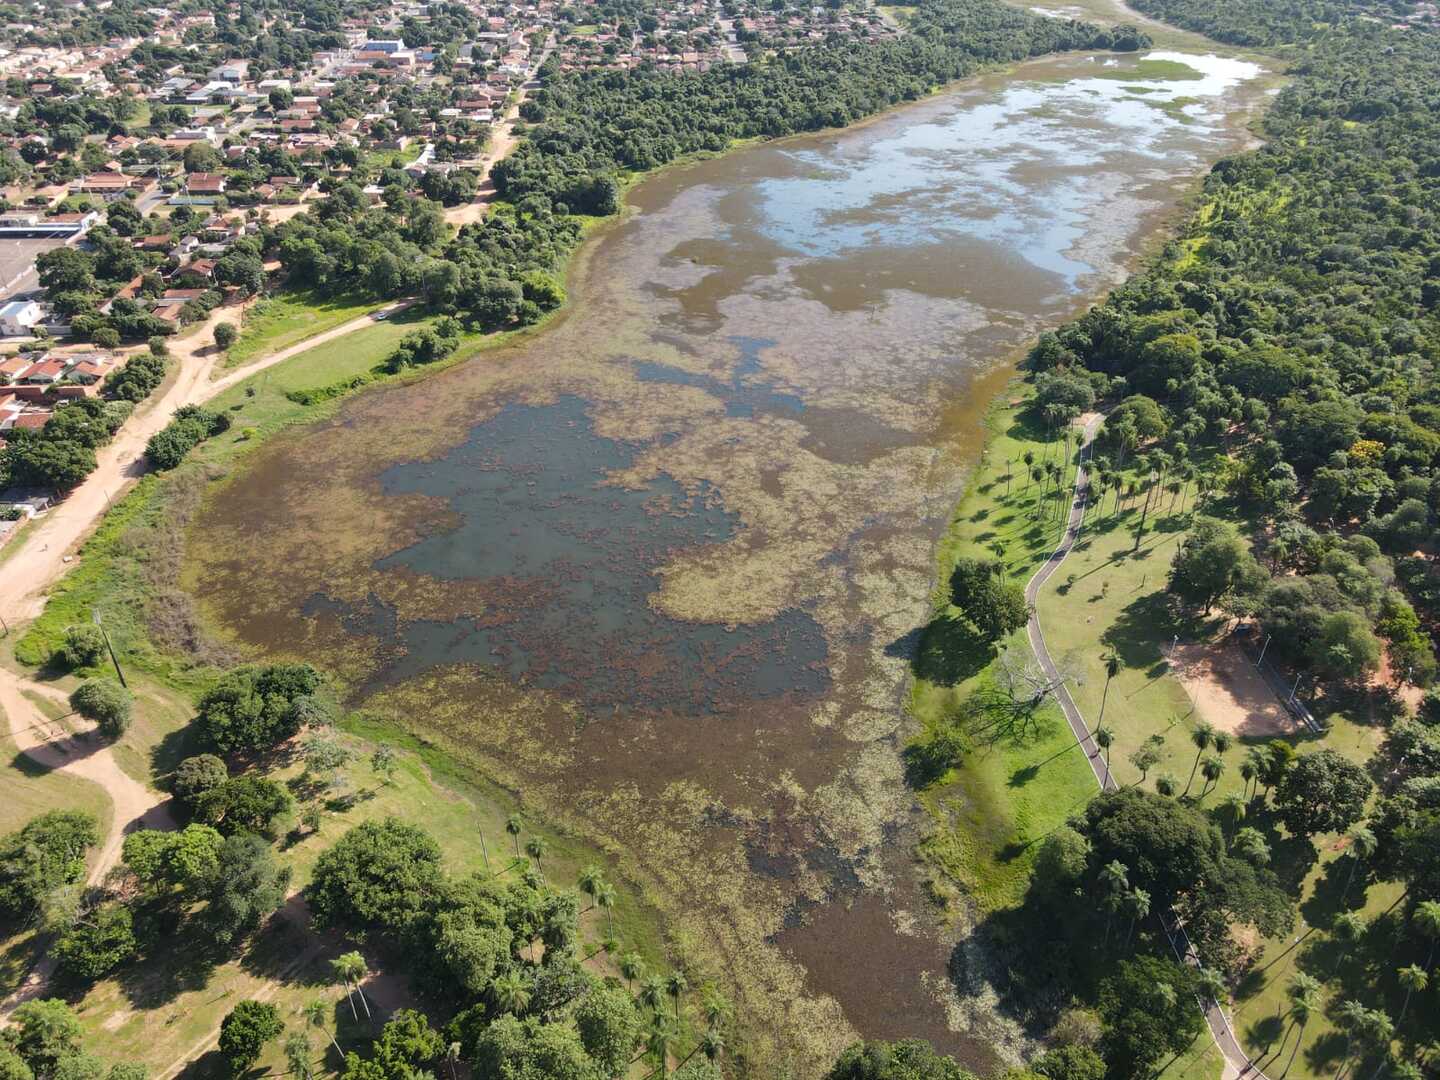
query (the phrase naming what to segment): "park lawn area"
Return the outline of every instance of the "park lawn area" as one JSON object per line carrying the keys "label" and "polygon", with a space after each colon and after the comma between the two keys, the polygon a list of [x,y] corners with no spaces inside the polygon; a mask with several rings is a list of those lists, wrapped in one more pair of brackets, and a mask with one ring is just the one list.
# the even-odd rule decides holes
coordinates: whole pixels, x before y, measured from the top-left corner
{"label": "park lawn area", "polygon": [[[359,375],[370,373],[387,359],[404,336],[430,323],[434,319],[416,308],[411,308],[371,325],[318,345],[259,375],[261,387],[272,386],[282,394],[294,391],[313,390]],[[221,401],[230,402],[236,397],[233,389],[222,396]],[[472,339],[470,335],[462,338],[462,347]]]}
{"label": "park lawn area", "polygon": [[[1047,703],[1024,730],[991,733],[969,732],[969,748],[961,765],[922,790],[919,798],[932,817],[932,831],[919,845],[919,855],[939,872],[929,887],[939,901],[949,903],[957,885],[983,911],[1019,906],[1027,886],[1038,840],[1084,806],[1097,790],[1093,776],[1056,705]],[[989,656],[975,655],[946,632],[943,616],[956,613],[949,604],[948,579],[958,557],[1001,558],[1011,579],[1023,584],[1045,560],[1058,538],[1060,526],[1034,522],[1024,511],[1039,489],[1023,494],[1021,457],[1026,451],[1056,459],[1064,454],[1063,443],[1049,443],[1021,417],[1019,400],[999,403],[986,421],[991,435],[966,495],[940,544],[938,583],[934,600],[936,616],[921,647],[908,708],[927,731],[955,716],[965,698],[990,686]],[[1007,649],[1028,650],[1023,630],[1004,643]]]}
{"label": "park lawn area", "polygon": [[[1395,953],[1393,941],[1385,931],[1389,919],[1399,918],[1403,885],[1393,882],[1372,885],[1364,896],[1356,883],[1343,909],[1338,900],[1352,861],[1345,853],[1343,838],[1324,837],[1321,855],[1304,880],[1299,907],[1301,914],[1292,933],[1283,938],[1265,940],[1261,958],[1233,995],[1232,1023],[1244,1047],[1274,1076],[1283,1070],[1297,1044],[1292,1030],[1283,1046],[1278,1040],[1289,1024],[1275,1019],[1290,1006],[1286,991],[1294,974],[1303,971],[1321,981],[1323,1007],[1314,1013],[1306,1026],[1286,1080],[1329,1080],[1344,1054],[1345,1035],[1332,1019],[1334,1008],[1342,1000],[1354,997],[1370,1008],[1385,1008],[1393,1020],[1398,1017],[1404,997],[1395,977],[1395,969],[1420,959]],[[1371,929],[1354,948],[1354,961],[1337,970],[1338,946],[1329,928],[1342,909],[1359,913]],[[1413,1035],[1423,1032],[1411,1045],[1422,1045],[1440,1036],[1440,1017],[1421,994],[1411,1004],[1406,1030]],[[1338,970],[1343,977],[1331,981]]]}
{"label": "park lawn area", "polygon": [[[1051,704],[1039,711],[1029,737],[1009,737],[971,746],[962,764],[919,795],[937,828],[919,844],[922,857],[942,872],[944,880],[928,884],[933,894],[948,905],[954,891],[949,882],[957,884],[970,902],[987,912],[1020,906],[1029,882],[1034,854],[1045,835],[1082,809],[1097,791],[1093,776],[1059,709]],[[943,713],[948,707],[939,699],[955,690],[921,683],[913,700],[916,712]]]}
{"label": "park lawn area", "polygon": [[308,290],[284,290],[258,302],[243,315],[240,335],[227,352],[224,368],[238,368],[358,317],[381,305],[372,299],[353,296],[322,297]]}

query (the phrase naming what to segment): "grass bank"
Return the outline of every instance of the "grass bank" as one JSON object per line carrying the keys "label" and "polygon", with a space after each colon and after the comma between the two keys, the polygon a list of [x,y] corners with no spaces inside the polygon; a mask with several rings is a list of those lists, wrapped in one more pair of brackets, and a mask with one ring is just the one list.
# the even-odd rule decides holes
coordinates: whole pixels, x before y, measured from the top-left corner
{"label": "grass bank", "polygon": [[227,351],[225,365],[227,369],[239,368],[363,315],[378,306],[374,299],[356,295],[322,296],[310,290],[290,290],[286,289],[260,300],[244,314],[239,337]]}

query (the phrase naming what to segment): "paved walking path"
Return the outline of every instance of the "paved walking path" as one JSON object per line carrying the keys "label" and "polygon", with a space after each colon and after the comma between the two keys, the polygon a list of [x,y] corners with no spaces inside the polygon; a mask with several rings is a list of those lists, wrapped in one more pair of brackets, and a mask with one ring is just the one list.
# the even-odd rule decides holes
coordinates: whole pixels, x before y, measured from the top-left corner
{"label": "paved walking path", "polygon": [[[1082,530],[1089,497],[1089,479],[1086,466],[1091,457],[1094,439],[1104,418],[1097,414],[1086,418],[1082,430],[1070,510],[1059,544],[1026,585],[1025,598],[1032,611],[1026,628],[1029,641],[1043,672],[1052,685],[1059,684],[1054,694],[1079,745],[1085,753],[1092,772],[1102,791],[1113,791],[1119,788],[1068,688],[1060,682],[1060,675],[1048,651],[1042,630],[1037,601],[1039,593],[1071,552]],[[1211,1035],[1224,1060],[1222,1080],[1267,1080],[1264,1073],[1254,1064],[1241,1046],[1225,1011],[1216,1000],[1200,1000]],[[1158,916],[1178,960],[1198,968],[1201,964],[1200,958],[1173,913],[1163,913]]]}

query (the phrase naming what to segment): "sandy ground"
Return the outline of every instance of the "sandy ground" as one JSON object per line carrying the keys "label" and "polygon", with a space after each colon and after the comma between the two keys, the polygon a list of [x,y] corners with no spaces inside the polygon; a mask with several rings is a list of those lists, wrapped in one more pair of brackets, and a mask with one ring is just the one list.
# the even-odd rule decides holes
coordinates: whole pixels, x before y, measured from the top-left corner
{"label": "sandy ground", "polygon": [[1198,714],[1219,729],[1238,736],[1270,736],[1291,734],[1299,730],[1300,725],[1281,704],[1268,684],[1236,646],[1229,644],[1200,643],[1178,645],[1170,657],[1173,668],[1195,705]]}

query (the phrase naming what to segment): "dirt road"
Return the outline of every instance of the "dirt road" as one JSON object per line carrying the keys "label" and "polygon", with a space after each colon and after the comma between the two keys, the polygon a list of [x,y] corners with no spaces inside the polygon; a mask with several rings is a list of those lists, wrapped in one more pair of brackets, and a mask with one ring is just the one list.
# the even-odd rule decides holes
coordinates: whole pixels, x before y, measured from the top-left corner
{"label": "dirt road", "polygon": [[[122,771],[104,741],[90,729],[71,734],[62,723],[50,719],[26,692],[52,700],[68,709],[65,694],[51,687],[21,678],[8,671],[0,679],[0,703],[18,750],[38,765],[96,783],[104,789],[112,801],[112,821],[87,880],[98,885],[119,861],[125,834],[137,828],[172,828],[176,826],[167,806],[168,796],[152,791]],[[47,954],[28,974],[20,986],[0,1007],[0,1019],[7,1017],[14,1008],[45,993],[55,965]]]}
{"label": "dirt road", "polygon": [[[513,149],[517,141],[514,129],[520,108],[536,84],[532,80],[524,85],[492,130],[487,148],[481,158],[477,193],[473,201],[445,210],[445,220],[456,227],[478,222],[483,219],[489,205],[496,195],[489,174],[496,163],[506,157]],[[549,57],[554,47],[553,38],[546,46],[534,68],[537,72]]]}

